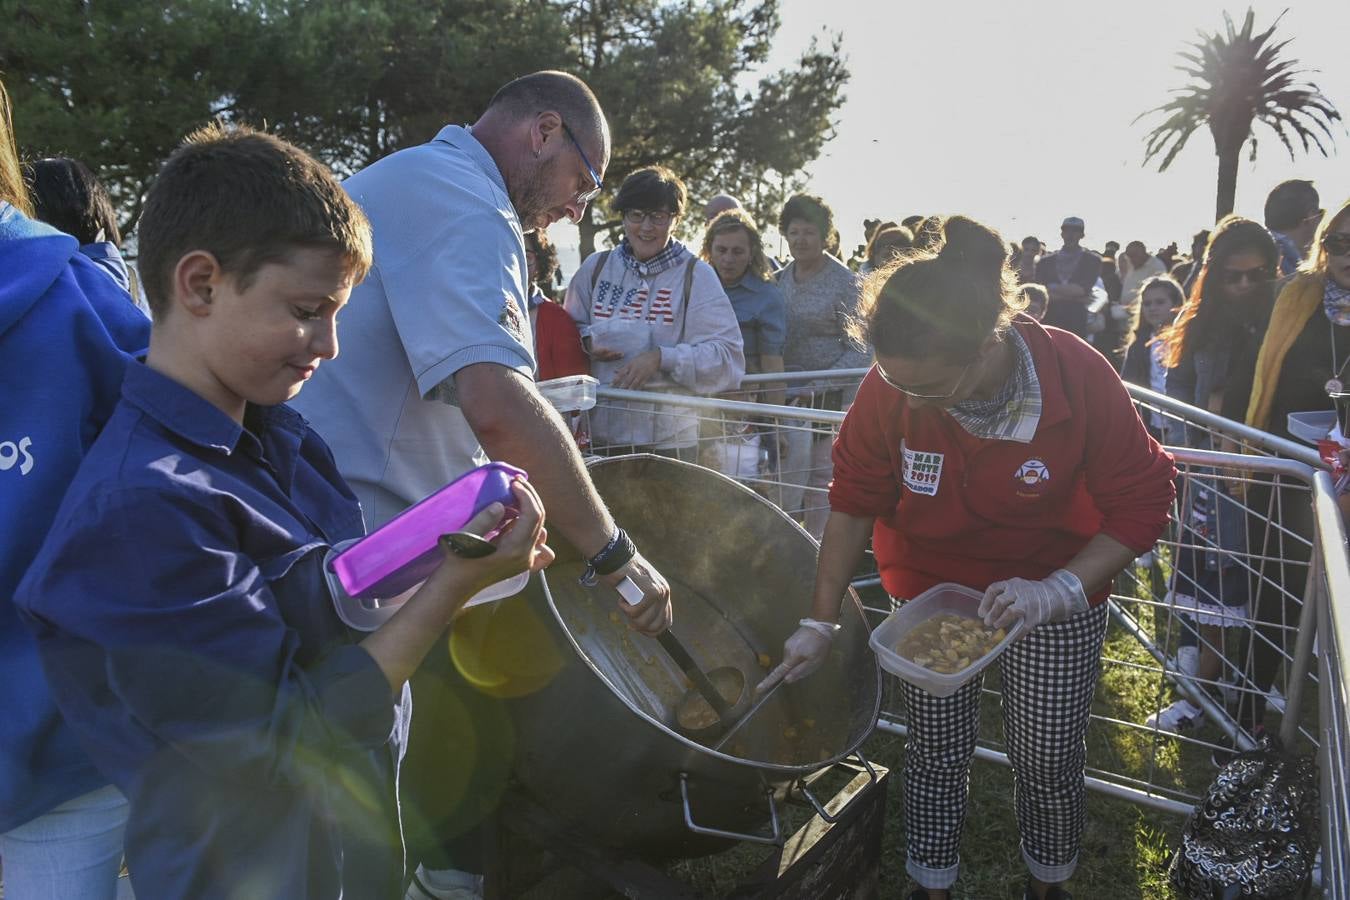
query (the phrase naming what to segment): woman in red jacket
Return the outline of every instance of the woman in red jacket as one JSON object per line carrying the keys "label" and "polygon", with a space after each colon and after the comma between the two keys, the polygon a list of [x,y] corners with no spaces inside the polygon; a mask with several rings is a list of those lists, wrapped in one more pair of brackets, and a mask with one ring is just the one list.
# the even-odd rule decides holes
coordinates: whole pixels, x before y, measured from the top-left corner
{"label": "woman in red jacket", "polygon": [[558,269],[557,250],[542,232],[535,231],[525,234],[525,244],[531,295],[529,313],[533,331],[537,364],[537,380],[542,381],[574,375],[590,374],[590,358],[586,353],[576,325],[560,304],[551,300],[551,288]]}
{"label": "woman in red jacket", "polygon": [[[864,379],[833,449],[831,509],[820,551],[811,615],[786,642],[783,662],[759,688],[809,675],[828,654],[845,590],[870,538],[887,592],[908,599],[939,582],[957,582],[985,591],[979,611],[993,627],[1026,620],[1026,635],[1000,657],[1004,726],[1016,783],[1015,804],[1028,872],[1027,898],[1068,898],[1062,885],[1074,871],[1084,818],[1084,743],[1107,617],[1104,603],[1113,579],[1132,559],[1151,548],[1166,523],[1173,498],[1173,461],[1148,434],[1111,364],[1083,340],[1022,316],[1015,278],[1005,266],[1005,243],[997,233],[967,218],[946,219],[941,250],[910,254],[871,278],[858,329],[875,350],[876,364]],[[905,767],[906,868],[918,885],[910,900],[946,897],[956,877],[969,769],[978,733],[980,683],[978,677],[951,697],[939,698],[902,683],[909,731]]]}

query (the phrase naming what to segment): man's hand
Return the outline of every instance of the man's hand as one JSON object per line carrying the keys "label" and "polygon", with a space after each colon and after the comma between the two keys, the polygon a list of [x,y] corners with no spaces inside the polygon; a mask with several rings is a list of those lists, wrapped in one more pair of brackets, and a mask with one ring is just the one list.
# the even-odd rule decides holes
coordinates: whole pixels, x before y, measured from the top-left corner
{"label": "man's hand", "polygon": [[1089,297],[1090,293],[1079,285],[1068,283],[1057,283],[1046,286],[1052,300],[1083,300]]}
{"label": "man's hand", "polygon": [[631,605],[622,599],[618,602],[620,610],[631,619],[632,628],[651,637],[668,630],[673,620],[673,614],[670,598],[671,591],[668,582],[639,552],[623,567],[610,575],[600,577],[603,583],[615,587],[626,578],[631,579],[643,593],[643,599],[638,605]]}
{"label": "man's hand", "polygon": [[631,360],[614,373],[612,382],[613,386],[620,389],[639,390],[660,371],[661,353],[660,349],[653,349],[644,352]]}
{"label": "man's hand", "polygon": [[993,628],[1004,628],[1012,625],[1020,618],[1025,620],[1028,631],[1044,623],[1062,621],[1088,609],[1088,603],[1081,581],[1073,573],[1061,568],[1041,581],[1015,578],[990,584],[982,597],[978,612],[986,625]]}

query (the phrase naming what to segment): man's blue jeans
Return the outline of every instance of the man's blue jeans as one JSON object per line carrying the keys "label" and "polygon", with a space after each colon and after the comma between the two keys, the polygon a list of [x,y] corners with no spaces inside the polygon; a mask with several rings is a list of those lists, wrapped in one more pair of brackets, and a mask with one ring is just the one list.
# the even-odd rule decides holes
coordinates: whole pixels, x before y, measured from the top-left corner
{"label": "man's blue jeans", "polygon": [[128,802],[115,787],[108,786],[76,798],[0,836],[0,859],[3,863],[4,900],[114,900],[123,852],[123,836],[128,814]]}

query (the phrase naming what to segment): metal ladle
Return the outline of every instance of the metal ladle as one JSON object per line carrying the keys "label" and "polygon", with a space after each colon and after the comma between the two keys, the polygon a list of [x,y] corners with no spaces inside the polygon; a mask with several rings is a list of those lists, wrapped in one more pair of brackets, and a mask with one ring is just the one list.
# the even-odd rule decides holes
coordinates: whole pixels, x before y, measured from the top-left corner
{"label": "metal ladle", "polygon": [[675,706],[675,727],[684,735],[700,743],[705,743],[718,735],[738,718],[748,702],[748,694],[744,675],[739,668],[728,666],[721,666],[708,671],[706,677],[722,704],[722,709],[712,706],[718,717],[705,725],[688,723],[691,715],[700,711],[699,706],[708,700],[697,686],[690,688]]}

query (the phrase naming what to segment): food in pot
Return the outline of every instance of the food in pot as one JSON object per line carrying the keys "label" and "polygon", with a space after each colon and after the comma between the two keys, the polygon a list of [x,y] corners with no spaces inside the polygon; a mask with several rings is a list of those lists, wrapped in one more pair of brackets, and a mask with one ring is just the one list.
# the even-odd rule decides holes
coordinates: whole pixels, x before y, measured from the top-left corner
{"label": "food in pot", "polygon": [[948,613],[941,613],[930,618],[913,629],[901,639],[896,648],[900,655],[928,669],[943,674],[953,674],[961,671],[992,651],[1006,636],[1006,630],[988,628],[980,620]]}
{"label": "food in pot", "polygon": [[[711,727],[719,721],[719,716],[705,697],[696,690],[691,689],[677,706],[676,716],[679,727],[685,731],[694,732]],[[710,680],[718,693],[729,706],[733,706],[739,701],[744,690],[744,677],[736,669],[722,667],[707,673]]]}

